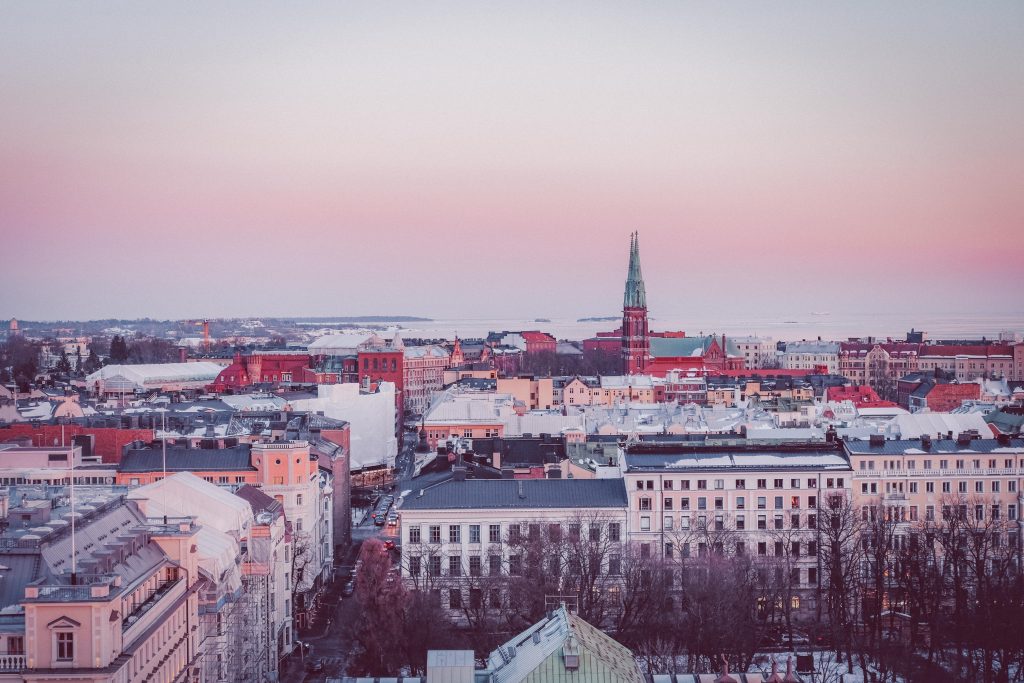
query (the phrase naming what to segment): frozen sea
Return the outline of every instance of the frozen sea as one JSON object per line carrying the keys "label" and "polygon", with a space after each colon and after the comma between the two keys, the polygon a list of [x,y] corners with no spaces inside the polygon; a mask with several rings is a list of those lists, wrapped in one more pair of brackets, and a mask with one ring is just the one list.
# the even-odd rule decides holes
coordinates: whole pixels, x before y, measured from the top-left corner
{"label": "frozen sea", "polygon": [[[928,339],[995,338],[1006,330],[1024,336],[1024,312],[1001,314],[918,315],[892,314],[835,314],[818,310],[786,318],[772,317],[723,317],[696,316],[687,320],[651,316],[651,330],[683,330],[689,335],[724,333],[729,336],[759,335],[787,341],[810,339],[844,340],[848,338],[870,336],[902,340],[911,328],[926,331]],[[403,337],[442,338],[479,338],[491,331],[514,330],[543,330],[561,339],[580,340],[593,336],[596,332],[615,330],[619,320],[580,322],[576,319],[552,318],[547,322],[518,318],[450,318],[421,322],[408,322],[400,325]]]}

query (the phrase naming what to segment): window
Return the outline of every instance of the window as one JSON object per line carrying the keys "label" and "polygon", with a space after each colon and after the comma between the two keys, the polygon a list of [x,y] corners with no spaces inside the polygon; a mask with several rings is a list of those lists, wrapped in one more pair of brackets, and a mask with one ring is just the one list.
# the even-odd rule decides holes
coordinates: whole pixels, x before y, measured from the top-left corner
{"label": "window", "polygon": [[569,536],[571,541],[576,542],[580,541],[581,535],[581,525],[578,523],[569,523]]}
{"label": "window", "polygon": [[800,521],[799,514],[795,513],[791,515],[791,528],[796,529],[800,529]]}
{"label": "window", "polygon": [[1000,491],[1000,482],[998,481],[992,481],[991,484],[991,488],[993,493],[999,493]]}
{"label": "window", "polygon": [[765,479],[758,479],[757,482],[757,488],[760,489],[766,489],[767,487],[767,480]]}
{"label": "window", "polygon": [[651,504],[651,499],[646,497],[639,499],[639,509],[642,511],[649,511],[652,509]]}
{"label": "window", "polygon": [[409,559],[409,575],[415,577],[419,576],[421,569],[421,556],[411,556]]}
{"label": "window", "polygon": [[680,510],[690,510],[690,502],[689,498],[680,498]]}
{"label": "window", "polygon": [[758,524],[757,528],[760,530],[767,530],[766,521],[766,515],[758,515],[758,520],[757,524]]}
{"label": "window", "polygon": [[664,498],[664,510],[669,511],[673,510],[673,499],[669,497]]}
{"label": "window", "polygon": [[548,538],[554,543],[560,542],[561,538],[561,525],[557,524],[549,524]]}
{"label": "window", "polygon": [[791,488],[800,488],[800,480],[796,478],[792,479],[791,480]]}
{"label": "window", "polygon": [[471,556],[469,559],[469,572],[470,576],[477,577],[481,576],[481,570],[482,564],[480,556]]}
{"label": "window", "polygon": [[609,524],[608,530],[609,534],[609,540],[613,542],[619,542],[621,533],[620,530],[620,523],[614,522]]}
{"label": "window", "polygon": [[454,588],[449,590],[449,605],[451,609],[458,609],[462,607],[462,596],[461,589]]}
{"label": "window", "polygon": [[783,484],[784,479],[774,479],[773,483],[775,489],[781,489],[784,487]]}
{"label": "window", "polygon": [[472,544],[479,544],[481,541],[481,528],[479,524],[474,524],[469,526],[469,542]]}
{"label": "window", "polygon": [[303,496],[301,493],[297,494],[296,495],[296,505],[301,506],[303,503]]}
{"label": "window", "polygon": [[518,555],[514,555],[509,558],[509,571],[510,575],[521,575],[522,571],[522,557]]}
{"label": "window", "polygon": [[608,575],[621,575],[621,560],[620,556],[616,554],[609,555],[608,568]]}
{"label": "window", "polygon": [[664,490],[673,490],[673,481],[671,480],[665,480],[663,484],[663,486]]}
{"label": "window", "polygon": [[418,544],[421,542],[420,535],[421,530],[419,526],[414,526],[409,528],[409,542],[413,544]]}
{"label": "window", "polygon": [[697,489],[700,490],[706,490],[707,488],[707,481],[705,480],[697,480]]}
{"label": "window", "polygon": [[745,489],[745,480],[743,479],[737,479],[735,482],[735,487],[737,490],[741,490]]}
{"label": "window", "polygon": [[521,528],[519,524],[512,524],[509,528],[509,539],[511,543],[518,543],[521,539]]}
{"label": "window", "polygon": [[778,510],[783,509],[783,496],[775,496],[774,499],[774,508]]}
{"label": "window", "polygon": [[945,493],[950,493],[951,491],[951,482],[945,481],[943,482],[942,483],[942,492]]}
{"label": "window", "polygon": [[745,530],[745,519],[744,515],[736,515],[736,530]]}
{"label": "window", "polygon": [[775,515],[774,520],[774,527],[776,530],[780,530],[784,528],[783,525],[783,515]]}
{"label": "window", "polygon": [[758,555],[763,556],[767,556],[767,547],[766,542],[758,542]]}
{"label": "window", "polygon": [[736,508],[741,510],[746,508],[745,507],[745,497],[740,496],[736,498]]}
{"label": "window", "polygon": [[716,497],[715,500],[715,510],[723,510],[724,508],[724,499],[721,497]]}
{"label": "window", "polygon": [[958,482],[958,489],[959,493],[966,493],[967,491],[967,482],[965,481],[962,481]]}
{"label": "window", "polygon": [[720,490],[724,489],[724,480],[722,479],[716,479],[714,483],[715,487],[716,490]]}
{"label": "window", "polygon": [[707,510],[707,497],[698,497],[698,510]]}
{"label": "window", "polygon": [[457,556],[449,556],[449,563],[448,572],[450,576],[461,576],[461,557]]}
{"label": "window", "polygon": [[681,483],[681,490],[690,490],[690,484],[689,480],[682,480]]}
{"label": "window", "polygon": [[975,492],[978,493],[983,493],[984,491],[984,482],[982,481],[976,481],[975,484]]}
{"label": "window", "polygon": [[461,526],[457,525],[449,525],[449,543],[456,544],[461,543]]}
{"label": "window", "polygon": [[766,502],[767,498],[765,497],[758,497],[757,500],[757,508],[762,510],[767,508]]}
{"label": "window", "polygon": [[672,542],[665,542],[664,554],[666,558],[672,558],[674,551],[674,547]]}
{"label": "window", "polygon": [[640,531],[650,531],[651,526],[650,525],[650,516],[640,516]]}
{"label": "window", "polygon": [[501,555],[490,555],[488,559],[488,563],[489,573],[490,576],[496,576],[500,575],[501,571]]}
{"label": "window", "polygon": [[589,530],[589,538],[591,542],[599,542],[601,535],[601,528],[599,524],[591,523]]}
{"label": "window", "polygon": [[529,540],[533,542],[540,540],[540,524],[529,524],[528,527]]}
{"label": "window", "polygon": [[429,542],[433,544],[439,544],[441,541],[440,529],[440,525],[431,525],[429,528]]}
{"label": "window", "polygon": [[57,661],[70,662],[74,660],[74,636],[73,632],[61,631],[56,633],[57,654],[56,657]]}
{"label": "window", "polygon": [[909,492],[913,494],[919,493],[918,492],[918,486],[917,482],[910,482],[909,485]]}
{"label": "window", "polygon": [[22,636],[10,636],[7,640],[8,645],[6,650],[10,654],[19,655],[24,654],[24,640]]}
{"label": "window", "polygon": [[673,530],[673,517],[670,515],[665,515],[664,518],[663,528],[666,530]]}
{"label": "window", "polygon": [[499,589],[490,589],[490,597],[489,601],[492,608],[501,608],[501,595]]}
{"label": "window", "polygon": [[934,482],[929,481],[924,483],[927,485],[925,487],[926,493],[934,493]]}

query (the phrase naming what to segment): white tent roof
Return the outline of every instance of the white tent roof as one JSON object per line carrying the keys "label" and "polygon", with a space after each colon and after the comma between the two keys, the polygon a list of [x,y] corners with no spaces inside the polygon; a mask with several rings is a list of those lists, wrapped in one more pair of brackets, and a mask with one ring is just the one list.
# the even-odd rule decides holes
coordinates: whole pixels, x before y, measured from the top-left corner
{"label": "white tent roof", "polygon": [[121,377],[127,380],[142,384],[158,382],[185,382],[214,381],[223,369],[218,363],[205,362],[125,365],[108,365],[87,376],[86,381],[93,382]]}
{"label": "white tent roof", "polygon": [[235,533],[240,537],[247,537],[253,523],[252,507],[245,501],[222,488],[204,480],[189,472],[179,472],[159,481],[135,489],[126,494],[129,499],[136,500],[148,517],[177,516],[195,515],[202,526],[212,528],[224,533]]}

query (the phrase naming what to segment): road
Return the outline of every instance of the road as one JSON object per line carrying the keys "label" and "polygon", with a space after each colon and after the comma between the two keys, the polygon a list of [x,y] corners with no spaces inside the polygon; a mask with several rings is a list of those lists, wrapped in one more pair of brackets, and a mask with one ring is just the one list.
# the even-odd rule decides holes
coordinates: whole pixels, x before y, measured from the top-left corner
{"label": "road", "polygon": [[[339,616],[345,598],[339,598],[332,610],[333,614],[328,629],[321,635],[307,636],[302,640],[310,645],[309,652],[287,671],[282,670],[282,680],[303,680],[309,683],[325,681],[327,676],[336,677],[342,675],[347,659],[348,644],[343,641]],[[406,491],[411,497],[420,490],[452,477],[450,471],[432,472],[413,479],[414,449],[419,437],[416,432],[407,432],[400,452],[396,457],[396,476],[394,496],[400,513],[400,495]],[[391,540],[399,544],[398,527],[376,526],[368,513],[365,518],[352,528],[352,545],[346,558],[339,564],[350,567],[354,563],[362,543],[371,538]],[[323,659],[326,667],[323,673],[300,673],[304,661]],[[293,678],[285,677],[286,673]]]}

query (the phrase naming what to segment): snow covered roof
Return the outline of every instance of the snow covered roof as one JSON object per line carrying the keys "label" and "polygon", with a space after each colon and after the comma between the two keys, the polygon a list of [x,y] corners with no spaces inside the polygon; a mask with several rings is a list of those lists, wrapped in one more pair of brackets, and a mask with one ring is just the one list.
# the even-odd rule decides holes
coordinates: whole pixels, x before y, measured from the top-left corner
{"label": "snow covered roof", "polygon": [[892,423],[893,431],[909,438],[916,438],[923,434],[933,435],[946,434],[950,432],[955,436],[964,431],[977,430],[983,434],[991,434],[982,414],[978,413],[968,413],[962,414],[919,412],[914,414],[909,413],[897,415]]}
{"label": "snow covered roof", "polygon": [[140,385],[153,384],[161,382],[213,382],[224,368],[217,363],[202,361],[204,362],[125,365],[108,365],[87,376],[86,381],[90,383],[122,378]]}
{"label": "snow covered roof", "polygon": [[383,340],[373,333],[354,333],[332,334],[318,338],[309,344],[308,349],[310,353],[323,354],[353,353],[363,346],[368,345],[383,344]]}
{"label": "snow covered roof", "polygon": [[148,517],[195,515],[202,525],[222,532],[246,537],[253,522],[253,514],[250,505],[225,489],[204,480],[188,472],[179,472],[166,478],[130,491],[126,498],[137,501]]}

